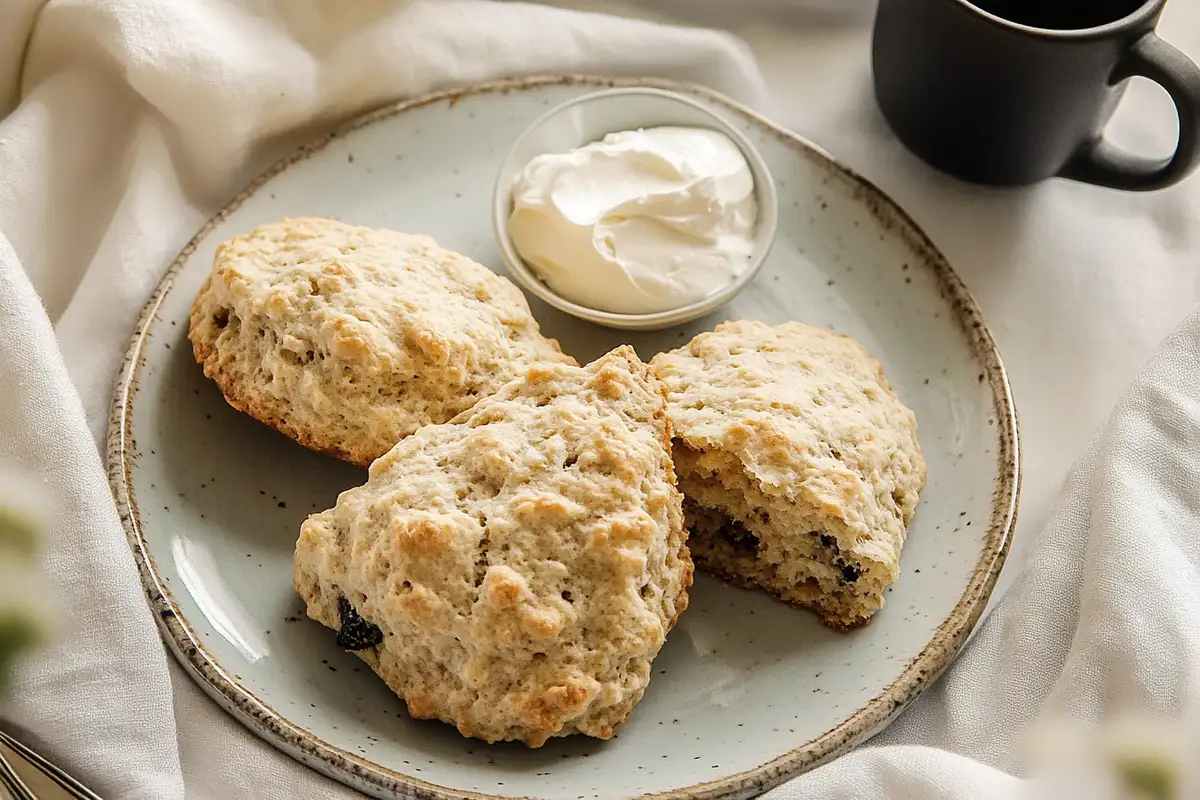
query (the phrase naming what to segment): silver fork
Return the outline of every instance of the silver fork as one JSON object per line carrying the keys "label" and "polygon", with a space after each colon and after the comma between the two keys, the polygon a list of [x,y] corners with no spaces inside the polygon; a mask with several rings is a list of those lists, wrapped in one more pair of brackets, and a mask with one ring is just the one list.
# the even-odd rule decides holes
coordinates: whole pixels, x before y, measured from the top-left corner
{"label": "silver fork", "polygon": [[39,800],[20,778],[7,759],[0,756],[0,785],[7,793],[3,796],[12,800]]}
{"label": "silver fork", "polygon": [[15,800],[102,800],[98,796],[77,780],[16,739],[0,730],[0,785],[7,789]]}

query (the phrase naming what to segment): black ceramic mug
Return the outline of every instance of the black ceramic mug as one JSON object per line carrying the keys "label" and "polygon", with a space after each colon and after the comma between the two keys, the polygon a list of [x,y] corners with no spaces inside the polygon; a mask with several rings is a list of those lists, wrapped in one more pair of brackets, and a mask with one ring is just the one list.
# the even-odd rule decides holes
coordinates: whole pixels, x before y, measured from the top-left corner
{"label": "black ceramic mug", "polygon": [[[1183,179],[1200,161],[1200,70],[1188,57],[1156,36],[1154,30],[1167,0],[879,0],[873,43],[873,67],[876,96],[884,116],[906,146],[935,167],[968,181],[998,185],[1022,185],[1057,176],[1120,189],[1147,190],[1165,187]],[[1173,156],[1159,160],[1124,152],[1104,140],[1102,134],[1129,77],[1142,76],[1160,84],[1172,97],[1179,117],[1179,139]]]}

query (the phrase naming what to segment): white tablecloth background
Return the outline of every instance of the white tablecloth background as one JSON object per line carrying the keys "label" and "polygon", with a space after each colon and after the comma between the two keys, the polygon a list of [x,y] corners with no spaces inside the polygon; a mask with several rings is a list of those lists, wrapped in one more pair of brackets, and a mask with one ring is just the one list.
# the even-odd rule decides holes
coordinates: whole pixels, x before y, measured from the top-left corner
{"label": "white tablecloth background", "polygon": [[[1023,791],[1020,744],[1036,719],[1064,715],[1088,724],[1125,711],[1193,711],[1200,696],[1200,458],[1200,318],[1188,316],[1200,298],[1200,177],[1160,194],[1131,195],[1054,181],[1026,190],[983,190],[934,174],[892,139],[870,98],[867,28],[771,19],[741,20],[745,44],[724,35],[510,3],[426,1],[6,0],[0,7],[0,258],[0,456],[45,479],[61,502],[43,560],[65,622],[51,646],[22,666],[1,709],[3,720],[109,797],[159,800],[354,796],[257,740],[212,704],[165,655],[145,605],[98,457],[115,370],[138,311],[172,257],[213,210],[267,163],[330,122],[404,95],[500,75],[554,71],[655,75],[706,83],[758,108],[820,143],[895,197],[940,245],[976,294],[1004,352],[1021,414],[1026,474],[1016,557],[1006,581],[1016,584],[951,672],[871,745],[780,788],[779,798],[1011,798]],[[1114,139],[1149,152],[1167,150],[1174,138],[1169,105],[1155,89],[1137,85],[1113,125]],[[1174,0],[1161,29],[1165,37],[1200,57],[1200,11],[1195,0]]]}

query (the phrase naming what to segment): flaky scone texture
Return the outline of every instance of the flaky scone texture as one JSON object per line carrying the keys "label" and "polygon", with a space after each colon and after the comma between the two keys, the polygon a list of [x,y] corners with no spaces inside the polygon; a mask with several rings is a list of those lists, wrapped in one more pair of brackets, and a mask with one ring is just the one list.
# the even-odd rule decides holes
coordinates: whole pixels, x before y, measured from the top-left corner
{"label": "flaky scone texture", "polygon": [[349,225],[328,219],[304,218],[273,222],[222,244],[215,253],[213,271],[191,309],[189,335],[196,359],[232,405],[307,446],[365,466],[421,425],[445,422],[540,361],[576,363],[561,353],[557,342],[542,336],[523,295],[511,282],[466,257],[441,248],[429,237]]}
{"label": "flaky scone texture", "polygon": [[608,739],[639,701],[649,682],[651,663],[687,602],[692,573],[671,457],[664,387],[626,346],[585,367],[539,364],[449,423],[421,428],[371,465],[368,483],[343,493],[333,509],[311,516],[302,526],[295,554],[295,585],[311,617],[338,631],[339,645],[354,650],[405,701],[412,716],[452,722],[463,735],[490,741],[519,740],[535,748],[551,737],[577,733]]}
{"label": "flaky scone texture", "polygon": [[854,339],[796,322],[773,326],[759,322],[728,322],[694,338],[686,347],[657,356],[651,364],[669,388],[669,410],[675,430],[674,456],[690,534],[689,545],[697,566],[740,584],[761,587],[786,601],[815,609],[827,624],[840,629],[863,625],[883,606],[885,589],[898,578],[900,553],[927,476],[917,436],[916,418],[890,387],[879,364]]}

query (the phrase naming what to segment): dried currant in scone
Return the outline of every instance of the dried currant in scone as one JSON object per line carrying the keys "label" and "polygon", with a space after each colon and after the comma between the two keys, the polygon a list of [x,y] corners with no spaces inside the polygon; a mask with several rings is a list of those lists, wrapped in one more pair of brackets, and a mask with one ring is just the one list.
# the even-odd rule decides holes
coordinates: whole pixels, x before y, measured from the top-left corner
{"label": "dried currant in scone", "polygon": [[336,642],[341,649],[352,651],[364,650],[379,645],[383,640],[383,632],[378,626],[362,618],[346,598],[342,597],[337,600],[340,620],[340,629],[337,635]]}
{"label": "dried currant in scone", "polygon": [[[608,740],[644,695],[653,661],[687,604],[692,568],[670,451],[670,429],[662,384],[630,347],[621,347],[584,368],[546,362],[523,370],[523,375],[449,423],[424,426],[373,463],[365,485],[342,492],[334,508],[311,516],[302,524],[294,555],[294,583],[311,617],[340,632],[346,646],[378,645],[355,653],[405,702],[411,717],[451,722],[461,734],[490,742],[517,740],[538,748],[552,737],[582,734]],[[359,617],[370,618],[386,635],[369,638]]]}
{"label": "dried currant in scone", "polygon": [[[668,387],[668,412],[673,428],[673,461],[689,529],[688,547],[697,567],[741,585],[758,586],[791,604],[816,610],[825,623],[839,631],[864,625],[884,606],[886,589],[898,579],[900,554],[928,473],[917,437],[916,417],[887,381],[883,368],[859,342],[828,330],[793,321],[775,325],[745,320],[725,322],[674,350],[656,355],[651,366]],[[746,533],[718,524],[722,519],[737,520]]]}
{"label": "dried currant in scone", "polygon": [[753,554],[758,550],[759,540],[741,522],[730,519],[721,532],[722,537],[731,544],[735,551],[742,553]]}

